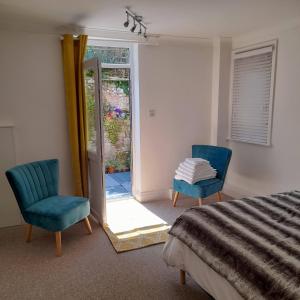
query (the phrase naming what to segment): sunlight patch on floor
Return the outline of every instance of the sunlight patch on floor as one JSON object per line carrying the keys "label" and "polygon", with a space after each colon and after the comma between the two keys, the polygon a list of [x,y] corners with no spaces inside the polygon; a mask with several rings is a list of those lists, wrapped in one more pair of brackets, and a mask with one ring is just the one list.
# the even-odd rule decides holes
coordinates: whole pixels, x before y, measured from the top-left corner
{"label": "sunlight patch on floor", "polygon": [[144,247],[154,244],[165,242],[167,238],[167,233],[170,227],[168,223],[156,215],[132,197],[128,199],[120,199],[113,201],[107,201],[107,224],[104,228],[116,251],[119,252],[127,251]]}
{"label": "sunlight patch on floor", "polygon": [[139,202],[133,198],[125,199],[116,200],[112,202],[107,202],[107,222],[110,228],[114,233],[118,233],[131,231],[138,228],[141,228],[164,224],[168,226],[167,222],[162,219],[156,215],[144,206]]}

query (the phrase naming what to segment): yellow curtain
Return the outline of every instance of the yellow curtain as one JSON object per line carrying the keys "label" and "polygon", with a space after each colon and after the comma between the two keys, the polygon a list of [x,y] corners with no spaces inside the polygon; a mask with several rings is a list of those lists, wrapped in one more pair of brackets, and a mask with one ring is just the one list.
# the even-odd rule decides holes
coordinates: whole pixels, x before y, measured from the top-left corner
{"label": "yellow curtain", "polygon": [[71,158],[73,174],[75,195],[88,197],[88,168],[87,145],[87,129],[86,120],[85,97],[83,66],[84,57],[87,41],[87,35],[82,35],[75,39],[70,33],[63,36],[62,45],[64,70],[65,90],[66,104],[70,143],[71,149]]}

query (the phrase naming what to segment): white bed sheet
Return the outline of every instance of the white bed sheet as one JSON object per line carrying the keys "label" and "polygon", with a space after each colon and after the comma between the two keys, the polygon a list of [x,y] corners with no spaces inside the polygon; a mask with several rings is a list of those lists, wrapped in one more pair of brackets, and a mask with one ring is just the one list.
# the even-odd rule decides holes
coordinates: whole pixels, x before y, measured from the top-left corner
{"label": "white bed sheet", "polygon": [[163,254],[163,258],[168,266],[172,266],[185,271],[208,293],[216,300],[242,300],[242,297],[228,281],[216,272],[211,268],[202,260],[187,246],[175,237],[170,235],[164,247]]}

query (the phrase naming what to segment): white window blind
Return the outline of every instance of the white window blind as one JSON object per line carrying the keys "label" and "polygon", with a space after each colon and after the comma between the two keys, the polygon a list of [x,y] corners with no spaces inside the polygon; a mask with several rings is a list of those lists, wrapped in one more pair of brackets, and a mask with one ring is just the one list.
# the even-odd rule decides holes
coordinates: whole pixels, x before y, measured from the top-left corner
{"label": "white window blind", "polygon": [[230,135],[232,140],[263,145],[270,145],[271,141],[272,108],[273,98],[274,64],[275,48],[273,45],[241,52],[233,52],[233,59],[232,97],[231,126],[231,131]]}

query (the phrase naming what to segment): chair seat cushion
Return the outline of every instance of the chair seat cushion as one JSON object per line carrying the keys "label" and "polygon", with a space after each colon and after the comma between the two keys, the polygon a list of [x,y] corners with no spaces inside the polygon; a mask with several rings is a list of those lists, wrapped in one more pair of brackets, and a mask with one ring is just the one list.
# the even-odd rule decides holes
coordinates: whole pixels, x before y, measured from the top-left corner
{"label": "chair seat cushion", "polygon": [[85,198],[81,197],[69,196],[53,196],[37,202],[26,209],[25,214],[25,221],[33,225],[38,226],[43,228],[54,232],[61,231],[83,219],[87,217],[90,213],[90,207],[89,200]]}
{"label": "chair seat cushion", "polygon": [[204,198],[217,192],[221,190],[223,186],[223,181],[217,178],[212,178],[214,179],[203,180],[198,182],[194,184],[190,184],[182,180],[180,180],[174,179],[173,184],[173,189],[181,193],[195,198],[200,198],[198,197]]}

